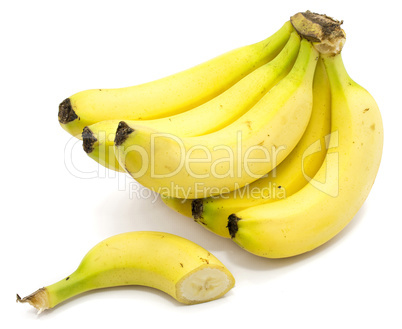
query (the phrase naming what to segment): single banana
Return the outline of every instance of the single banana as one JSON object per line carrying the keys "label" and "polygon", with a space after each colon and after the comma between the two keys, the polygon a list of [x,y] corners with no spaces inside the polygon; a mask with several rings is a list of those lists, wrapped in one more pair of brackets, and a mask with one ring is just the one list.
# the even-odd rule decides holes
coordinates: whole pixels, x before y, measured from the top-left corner
{"label": "single banana", "polygon": [[121,166],[135,179],[144,186],[163,195],[181,198],[200,198],[220,194],[224,191],[228,192],[241,187],[263,176],[281,162],[297,144],[306,129],[312,110],[312,85],[318,54],[310,42],[302,40],[298,56],[290,73],[262,97],[258,103],[236,121],[217,132],[202,136],[181,138],[172,134],[160,133],[142,125],[129,125],[122,120],[117,130],[115,141],[115,152]]}
{"label": "single banana", "polygon": [[58,282],[40,289],[24,298],[17,297],[18,302],[28,302],[40,311],[51,308],[72,297],[84,292],[100,288],[129,285],[141,285],[155,288],[165,292],[183,304],[192,304],[210,301],[219,298],[228,292],[234,285],[235,281],[232,275],[224,265],[212,254],[197,244],[179,236],[160,232],[140,231],[124,233],[106,239],[95,246],[88,252],[75,272]]}
{"label": "single banana", "polygon": [[340,54],[335,55],[331,54],[322,56],[330,80],[332,100],[331,134],[327,156],[324,163],[315,176],[304,188],[287,199],[246,209],[229,216],[228,229],[233,241],[250,252],[263,257],[278,258],[293,256],[309,251],[325,243],[337,234],[349,223],[366,199],[373,185],[381,160],[383,144],[383,128],[381,116],[375,100],[365,89],[353,81],[347,73]]}
{"label": "single banana", "polygon": [[79,92],[64,100],[59,106],[58,118],[62,127],[73,136],[80,136],[84,127],[105,120],[131,120],[159,118],[180,113],[195,107],[215,97],[234,84],[249,73],[274,58],[287,42],[290,34],[294,30],[290,22],[286,22],[277,32],[270,37],[260,42],[233,50],[199,65],[176,74],[154,81],[130,87],[110,89],[93,89]]}
{"label": "single banana", "polygon": [[326,137],[330,133],[331,99],[329,82],[323,62],[319,61],[315,73],[313,85],[313,108],[309,123],[300,141],[289,155],[275,169],[265,176],[242,188],[220,196],[215,196],[204,199],[188,200],[173,198],[162,198],[163,202],[180,213],[188,217],[194,217],[195,221],[207,229],[223,237],[231,238],[227,228],[227,221],[229,215],[250,207],[283,199],[293,194],[306,185],[317,172],[323,163],[326,153]]}
{"label": "single banana", "polygon": [[[289,73],[296,59],[300,45],[300,37],[297,32],[292,32],[288,42],[279,54],[271,61],[263,65],[246,76],[226,91],[207,102],[195,108],[182,113],[167,117],[152,120],[124,121],[130,125],[143,125],[162,132],[171,133],[181,137],[204,135],[222,129],[240,117],[256,104],[267,92]],[[114,154],[114,145],[115,133],[118,126],[119,120],[108,120],[99,122],[84,128],[82,136],[84,149],[91,158],[109,169],[125,172],[120,166]]]}

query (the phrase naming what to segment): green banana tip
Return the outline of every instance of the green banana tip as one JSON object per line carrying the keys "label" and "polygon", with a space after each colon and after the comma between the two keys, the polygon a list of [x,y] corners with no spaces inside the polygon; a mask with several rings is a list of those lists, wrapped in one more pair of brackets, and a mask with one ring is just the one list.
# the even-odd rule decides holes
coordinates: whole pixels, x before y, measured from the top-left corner
{"label": "green banana tip", "polygon": [[59,106],[58,119],[61,124],[66,124],[80,118],[78,116],[73,109],[72,106],[70,98],[66,98],[64,101],[59,104]]}
{"label": "green banana tip", "polygon": [[130,134],[134,132],[134,128],[133,130],[126,122],[122,121],[120,121],[117,128],[114,142],[116,146],[119,146],[123,144]]}

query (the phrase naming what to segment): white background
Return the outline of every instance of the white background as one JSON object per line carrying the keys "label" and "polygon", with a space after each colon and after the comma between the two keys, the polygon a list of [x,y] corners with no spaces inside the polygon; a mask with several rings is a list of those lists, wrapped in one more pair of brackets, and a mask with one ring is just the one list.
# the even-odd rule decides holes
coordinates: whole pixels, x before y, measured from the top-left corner
{"label": "white background", "polygon": [[[2,191],[1,206],[2,220],[1,237],[0,322],[8,328],[61,328],[90,326],[94,328],[119,327],[146,328],[169,325],[181,328],[262,326],[272,328],[349,328],[364,327],[401,328],[402,288],[401,252],[402,244],[400,137],[402,115],[400,26],[394,1],[242,1],[61,1],[4,1],[0,9],[1,50],[0,54],[2,153],[1,157]],[[170,210],[159,200],[133,194],[134,182],[124,175],[117,176],[98,167],[57,123],[58,104],[73,93],[90,88],[123,87],[153,80],[180,71],[232,49],[264,39],[276,31],[291,15],[307,9],[342,19],[347,36],[343,57],[349,74],[372,93],[381,108],[385,129],[385,144],[382,165],[369,198],[349,226],[330,242],[310,253],[289,259],[271,260],[256,257],[242,250],[232,242],[209,233],[193,221]],[[30,305],[15,303],[15,294],[26,295],[71,273],[91,246],[112,235],[133,230],[157,230],[181,235],[205,247],[227,265],[236,278],[236,286],[224,298],[208,303],[191,306],[182,305],[163,293],[144,287],[113,288],[84,294],[38,316]]]}

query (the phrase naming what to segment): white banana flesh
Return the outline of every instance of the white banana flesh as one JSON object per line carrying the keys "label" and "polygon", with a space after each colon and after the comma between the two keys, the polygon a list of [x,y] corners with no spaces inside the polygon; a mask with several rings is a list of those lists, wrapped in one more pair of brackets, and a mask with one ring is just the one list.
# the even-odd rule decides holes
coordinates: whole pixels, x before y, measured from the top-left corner
{"label": "white banana flesh", "polygon": [[229,280],[228,276],[220,270],[215,268],[204,268],[190,275],[182,281],[180,291],[183,298],[189,301],[196,302],[200,302],[213,299],[215,296],[220,295],[228,289],[231,284],[231,280]]}

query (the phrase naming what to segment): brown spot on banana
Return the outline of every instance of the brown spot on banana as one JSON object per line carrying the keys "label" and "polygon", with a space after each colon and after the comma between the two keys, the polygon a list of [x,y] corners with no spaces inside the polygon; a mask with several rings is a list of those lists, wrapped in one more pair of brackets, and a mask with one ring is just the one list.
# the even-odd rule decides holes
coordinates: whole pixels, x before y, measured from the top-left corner
{"label": "brown spot on banana", "polygon": [[206,263],[207,264],[209,264],[209,260],[204,258],[200,257],[200,260]]}

